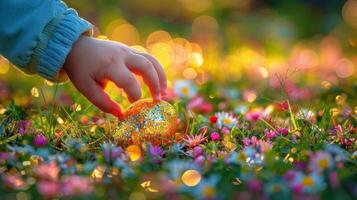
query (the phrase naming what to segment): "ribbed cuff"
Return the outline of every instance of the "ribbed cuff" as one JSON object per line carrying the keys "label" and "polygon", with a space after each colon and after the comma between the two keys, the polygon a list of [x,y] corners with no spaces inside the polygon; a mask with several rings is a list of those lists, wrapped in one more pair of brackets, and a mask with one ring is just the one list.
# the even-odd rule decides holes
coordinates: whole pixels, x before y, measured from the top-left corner
{"label": "ribbed cuff", "polygon": [[75,10],[69,9],[57,17],[52,20],[45,28],[42,34],[38,45],[34,51],[33,58],[31,64],[35,68],[34,70],[41,76],[48,80],[55,82],[59,82],[63,81],[63,73],[60,73],[61,68],[65,62],[66,58],[70,51],[74,42],[85,32],[91,30],[92,26],[91,24],[78,16]]}

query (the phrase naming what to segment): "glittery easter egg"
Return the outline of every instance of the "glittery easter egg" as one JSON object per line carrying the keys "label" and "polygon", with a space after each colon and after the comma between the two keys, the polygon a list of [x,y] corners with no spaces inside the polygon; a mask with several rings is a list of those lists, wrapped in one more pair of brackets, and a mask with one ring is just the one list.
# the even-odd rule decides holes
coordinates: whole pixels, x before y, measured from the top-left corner
{"label": "glittery easter egg", "polygon": [[150,142],[154,144],[165,144],[169,142],[175,135],[175,130],[177,123],[177,115],[175,109],[172,105],[165,101],[154,101],[150,99],[145,99],[134,103],[124,112],[124,115],[121,119],[120,117],[118,126],[115,131],[114,136],[118,143],[125,144],[139,144],[143,142]]}

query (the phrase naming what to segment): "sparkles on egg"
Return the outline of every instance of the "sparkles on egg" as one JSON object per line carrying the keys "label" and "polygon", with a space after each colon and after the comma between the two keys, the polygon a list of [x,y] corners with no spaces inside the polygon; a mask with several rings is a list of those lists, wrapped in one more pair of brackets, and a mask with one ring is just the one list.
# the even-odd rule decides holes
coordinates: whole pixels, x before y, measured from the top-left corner
{"label": "sparkles on egg", "polygon": [[134,103],[124,112],[124,116],[119,119],[119,123],[114,133],[114,137],[118,143],[123,144],[139,144],[143,142],[150,142],[154,144],[166,144],[175,137],[175,130],[177,123],[177,115],[175,110],[172,105],[165,101],[154,101],[150,99],[145,99]]}

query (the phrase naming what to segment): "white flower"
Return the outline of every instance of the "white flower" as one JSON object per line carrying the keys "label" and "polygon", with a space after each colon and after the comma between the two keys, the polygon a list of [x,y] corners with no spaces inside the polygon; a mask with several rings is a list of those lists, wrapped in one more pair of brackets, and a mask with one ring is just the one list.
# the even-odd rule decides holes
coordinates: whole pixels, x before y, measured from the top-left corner
{"label": "white flower", "polygon": [[181,98],[191,98],[197,95],[197,89],[195,85],[192,81],[184,80],[179,80],[175,82],[173,88],[174,88],[174,92]]}
{"label": "white flower", "polygon": [[323,151],[319,151],[315,153],[311,160],[310,165],[310,166],[313,171],[318,173],[322,172],[326,169],[330,168],[334,165],[332,157],[329,153]]}
{"label": "white flower", "polygon": [[223,126],[230,128],[231,128],[236,125],[237,121],[237,119],[228,113],[226,112],[220,112],[216,114],[217,118],[217,125],[221,128]]}

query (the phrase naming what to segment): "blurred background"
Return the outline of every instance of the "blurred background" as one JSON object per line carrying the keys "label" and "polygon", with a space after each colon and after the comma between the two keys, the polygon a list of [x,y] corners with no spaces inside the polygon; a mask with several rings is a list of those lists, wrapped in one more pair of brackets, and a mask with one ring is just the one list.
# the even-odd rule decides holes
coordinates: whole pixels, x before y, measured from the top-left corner
{"label": "blurred background", "polygon": [[[77,10],[81,16],[91,22],[95,27],[95,37],[114,40],[124,43],[140,51],[148,52],[158,59],[167,72],[170,88],[174,81],[180,79],[191,80],[200,85],[210,82],[214,84],[224,84],[239,90],[249,90],[255,95],[266,88],[275,89],[280,87],[282,80],[294,92],[296,97],[306,99],[312,98],[316,88],[323,91],[336,87],[353,98],[356,91],[357,57],[357,0],[291,0],[287,1],[271,0],[134,0],[67,0],[66,3]],[[39,98],[39,89],[45,95],[53,96],[53,84],[33,76],[29,77],[16,70],[4,59],[0,59],[0,103],[4,103],[14,98],[19,104],[26,104],[32,101],[27,95],[32,94],[32,98]],[[122,92],[110,84],[107,89],[111,96],[119,101],[124,101]],[[79,95],[75,92],[72,94],[67,92],[59,98],[65,102],[72,95]],[[69,83],[57,87],[75,91]]]}

